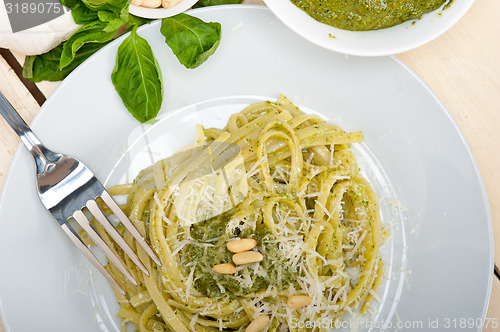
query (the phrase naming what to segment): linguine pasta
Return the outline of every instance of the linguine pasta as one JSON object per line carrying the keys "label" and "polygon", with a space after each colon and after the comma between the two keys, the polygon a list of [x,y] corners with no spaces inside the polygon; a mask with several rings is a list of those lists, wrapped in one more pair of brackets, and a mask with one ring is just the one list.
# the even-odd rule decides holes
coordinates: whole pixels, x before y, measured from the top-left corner
{"label": "linguine pasta", "polygon": [[[156,266],[121,226],[117,227],[151,273],[150,277],[145,276],[120,250],[99,226],[95,225],[109,245],[119,254],[140,283],[136,288],[110,263],[106,268],[126,291],[127,296],[114,292],[121,307],[118,314],[124,322],[132,322],[139,331],[244,331],[251,322],[264,324],[261,330],[276,331],[298,331],[312,329],[297,327],[297,322],[329,320],[333,322],[341,320],[343,315],[359,310],[362,314],[366,312],[384,275],[379,249],[387,233],[381,229],[379,206],[376,195],[371,186],[360,174],[350,143],[360,142],[363,138],[360,132],[348,133],[314,115],[305,114],[281,95],[275,103],[269,101],[252,104],[240,112],[232,115],[223,129],[197,127],[195,143],[172,157],[158,162],[141,172],[132,184],[120,185],[110,189],[111,194],[127,196],[127,201],[123,208],[140,233],[145,237],[162,261],[163,267]],[[246,250],[260,253],[260,261],[235,264],[227,242],[244,238],[255,247]]]}

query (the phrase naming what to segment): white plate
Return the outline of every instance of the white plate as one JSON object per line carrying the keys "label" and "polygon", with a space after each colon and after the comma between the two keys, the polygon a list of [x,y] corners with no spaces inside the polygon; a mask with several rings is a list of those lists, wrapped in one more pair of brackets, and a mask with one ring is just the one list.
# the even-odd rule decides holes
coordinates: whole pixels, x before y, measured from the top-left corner
{"label": "white plate", "polygon": [[351,31],[339,29],[329,25],[321,23],[315,20],[302,10],[297,7],[289,0],[263,0],[266,4],[280,20],[297,33],[308,40],[322,47],[345,54],[364,56],[383,56],[401,53],[421,46],[435,39],[452,27],[469,9],[474,0],[453,0],[450,6],[443,10],[443,6],[439,9],[424,15],[419,20],[410,20],[393,27],[372,31]]}
{"label": "white plate", "polygon": [[[460,319],[485,317],[490,293],[493,262],[492,230],[486,195],[476,166],[463,137],[441,103],[417,77],[396,59],[391,57],[369,58],[345,57],[308,43],[285,27],[266,8],[257,6],[229,5],[195,10],[190,13],[204,20],[222,22],[223,36],[219,49],[206,63],[192,71],[181,66],[165,44],[157,21],[140,29],[138,33],[149,41],[162,69],[165,86],[165,98],[161,112],[163,120],[146,134],[153,135],[158,128],[166,129],[170,139],[160,146],[160,153],[167,154],[190,139],[194,122],[218,126],[227,114],[261,97],[275,98],[282,92],[297,104],[318,112],[349,131],[362,130],[366,143],[357,146],[356,151],[369,178],[384,199],[384,222],[393,226],[393,237],[383,250],[389,269],[380,293],[384,303],[374,305],[379,324],[392,325],[391,331],[399,324],[412,324],[424,330],[438,318],[440,324],[460,324]],[[35,189],[33,162],[27,151],[21,148],[15,155],[0,201],[0,307],[6,331],[116,331],[116,305],[110,290],[99,275],[89,275],[90,266],[62,232],[39,201]],[[33,129],[49,148],[74,155],[84,161],[102,180],[119,181],[124,175],[117,163],[130,146],[129,153],[137,152],[148,126],[139,126],[134,118],[128,114],[114,90],[110,78],[119,42],[115,42],[101,50],[67,78],[45,104],[32,124]],[[462,330],[480,331],[475,325]]]}

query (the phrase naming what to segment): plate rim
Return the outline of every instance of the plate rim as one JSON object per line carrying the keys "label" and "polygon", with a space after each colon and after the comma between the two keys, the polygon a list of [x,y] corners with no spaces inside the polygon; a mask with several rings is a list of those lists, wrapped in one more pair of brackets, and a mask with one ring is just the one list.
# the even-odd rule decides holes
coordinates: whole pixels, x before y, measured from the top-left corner
{"label": "plate rim", "polygon": [[[394,55],[389,56],[395,60],[411,75],[418,81],[440,106],[461,142],[462,146],[465,148],[468,157],[474,170],[474,174],[481,193],[481,200],[483,204],[483,208],[485,213],[488,232],[489,254],[489,264],[488,268],[489,272],[488,277],[487,295],[484,303],[482,315],[484,319],[487,315],[491,298],[494,274],[495,261],[494,260],[495,247],[493,227],[493,223],[490,204],[485,184],[477,162],[472,151],[471,147],[461,129],[449,110],[437,95],[425,81],[412,69],[398,57]],[[478,326],[478,331],[482,331],[481,330]]]}

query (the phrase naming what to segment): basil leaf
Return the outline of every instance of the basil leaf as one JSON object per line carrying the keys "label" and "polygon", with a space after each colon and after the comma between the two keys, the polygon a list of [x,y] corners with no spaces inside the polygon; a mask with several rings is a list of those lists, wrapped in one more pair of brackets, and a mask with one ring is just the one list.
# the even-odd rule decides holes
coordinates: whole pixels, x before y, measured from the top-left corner
{"label": "basil leaf", "polygon": [[64,6],[70,8],[74,7],[80,0],[60,0],[60,3]]}
{"label": "basil leaf", "polygon": [[72,62],[67,66],[61,70],[59,65],[62,52],[63,52],[63,43],[48,52],[40,55],[27,56],[23,66],[23,76],[27,79],[33,82],[48,81],[61,81],[79,65],[85,60],[105,45],[106,43],[97,44],[93,43],[91,44],[87,44],[80,48],[76,54]]}
{"label": "basil leaf", "polygon": [[74,33],[64,44],[62,53],[60,59],[60,71],[70,64],[71,64],[75,57],[78,50],[83,46],[90,43],[106,43],[113,39],[116,31],[107,32],[103,31],[106,25],[106,24],[99,21],[94,21],[96,22],[89,23],[85,25]]}
{"label": "basil leaf", "polygon": [[146,40],[142,38],[136,33],[137,27],[134,27],[131,33],[123,42],[118,49],[115,66],[111,76],[112,83],[127,109],[137,120],[143,123],[156,117],[161,107],[163,95],[163,85],[161,71],[150,46]]}
{"label": "basil leaf", "polygon": [[220,23],[214,22],[207,23],[198,18],[182,13],[174,16],[162,19],[160,32],[165,36],[165,41],[172,50],[180,62],[187,68],[196,68],[208,59],[208,57],[214,53],[220,43],[221,35],[221,27]]}
{"label": "basil leaf", "polygon": [[128,6],[124,8],[119,12],[101,11],[97,13],[100,21],[107,23],[106,27],[102,30],[106,32],[118,30],[121,26],[125,25],[127,28],[133,26],[139,26],[152,21],[147,19],[142,18],[129,14],[128,10]]}
{"label": "basil leaf", "polygon": [[98,11],[97,14],[98,17],[101,22],[109,22],[117,18],[117,14],[115,12],[105,11]]}
{"label": "basil leaf", "polygon": [[147,19],[135,16],[131,14],[123,15],[123,13],[120,17],[123,19],[127,27],[136,26],[140,26],[146,23],[149,23],[153,21],[154,20],[148,19]]}
{"label": "basil leaf", "polygon": [[132,0],[129,0],[129,1],[126,6],[121,9],[120,14],[120,18],[125,22],[127,27],[144,25],[143,24],[152,22],[154,20],[135,16],[129,13],[129,5],[131,1]]}
{"label": "basil leaf", "polygon": [[194,8],[210,6],[218,5],[233,4],[239,4],[243,1],[241,0],[198,0],[193,7]]}
{"label": "basil leaf", "polygon": [[128,6],[130,0],[82,0],[87,7],[95,11],[105,10],[114,11],[119,11],[126,6]]}
{"label": "basil leaf", "polygon": [[106,25],[103,29],[103,31],[108,32],[115,31],[125,24],[125,21],[121,19],[117,13],[106,11],[98,11],[97,14],[99,18],[100,21],[106,23]]}
{"label": "basil leaf", "polygon": [[98,19],[97,12],[93,11],[87,7],[81,1],[76,4],[76,5],[72,7],[71,12],[73,18],[76,24],[84,24],[89,23]]}
{"label": "basil leaf", "polygon": [[109,22],[108,23],[103,29],[104,32],[110,32],[117,31],[120,27],[124,25],[125,23],[121,18],[117,18]]}

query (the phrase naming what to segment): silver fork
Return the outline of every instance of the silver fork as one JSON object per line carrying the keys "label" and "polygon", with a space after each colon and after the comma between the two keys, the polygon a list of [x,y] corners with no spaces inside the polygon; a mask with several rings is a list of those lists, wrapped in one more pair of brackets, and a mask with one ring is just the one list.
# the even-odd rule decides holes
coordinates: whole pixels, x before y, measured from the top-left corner
{"label": "silver fork", "polygon": [[161,262],[132,223],[104,187],[84,164],[75,158],[48,150],[38,139],[21,117],[4,96],[0,92],[0,113],[19,136],[34,158],[36,166],[38,194],[42,202],[59,224],[64,231],[85,256],[119,292],[125,295],[125,291],[103,266],[80,237],[74,228],[70,225],[69,221],[72,217],[104,253],[107,257],[124,275],[131,282],[137,286],[137,282],[121,260],[101,238],[83,211],[85,207],[103,227],[125,253],[140,269],[144,273],[149,276],[148,270],[111,223],[96,203],[96,199],[100,197],[130,233],[137,242],[156,263],[161,267]]}

